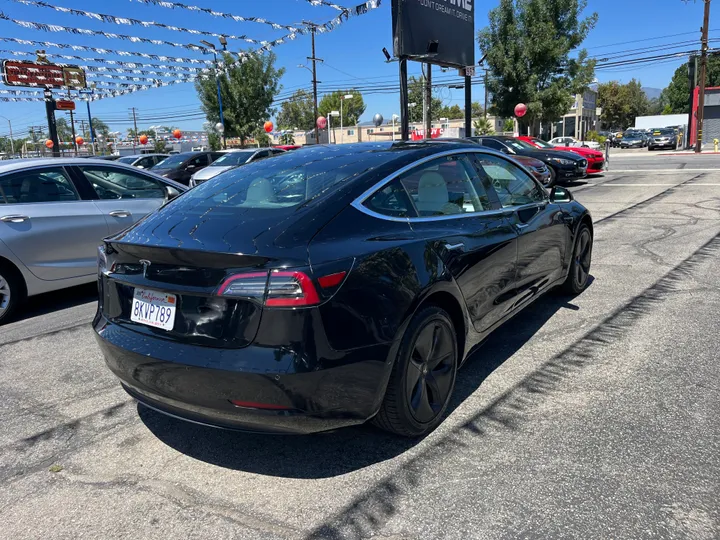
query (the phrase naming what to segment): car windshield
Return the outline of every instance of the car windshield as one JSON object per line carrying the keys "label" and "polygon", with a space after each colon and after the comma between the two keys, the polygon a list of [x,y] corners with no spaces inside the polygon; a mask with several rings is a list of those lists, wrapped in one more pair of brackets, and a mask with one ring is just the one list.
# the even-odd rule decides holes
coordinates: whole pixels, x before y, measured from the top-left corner
{"label": "car windshield", "polygon": [[551,149],[554,148],[552,145],[547,142],[540,139],[535,138],[533,141],[538,147],[543,148]]}
{"label": "car windshield", "polygon": [[121,163],[132,164],[137,160],[137,156],[126,156],[115,160]]}
{"label": "car windshield", "polygon": [[183,163],[188,159],[188,155],[184,154],[176,154],[168,157],[163,160],[154,167],[158,169],[165,168],[172,168],[177,167]]}
{"label": "car windshield", "polygon": [[216,177],[214,181],[201,184],[182,197],[183,204],[192,206],[192,212],[198,212],[240,209],[286,209],[299,206],[335,188],[350,179],[373,169],[398,156],[392,152],[358,152],[350,153],[319,148],[311,150],[284,154],[269,160],[260,160],[228,171]]}
{"label": "car windshield", "polygon": [[242,164],[246,162],[249,158],[256,150],[247,151],[229,152],[224,154],[209,166],[232,166]]}
{"label": "car windshield", "polygon": [[655,132],[654,135],[671,136],[675,135],[674,134],[674,130],[672,129],[662,129]]}
{"label": "car windshield", "polygon": [[535,150],[536,148],[524,141],[516,139],[507,139],[503,141],[508,145],[516,149],[525,150]]}

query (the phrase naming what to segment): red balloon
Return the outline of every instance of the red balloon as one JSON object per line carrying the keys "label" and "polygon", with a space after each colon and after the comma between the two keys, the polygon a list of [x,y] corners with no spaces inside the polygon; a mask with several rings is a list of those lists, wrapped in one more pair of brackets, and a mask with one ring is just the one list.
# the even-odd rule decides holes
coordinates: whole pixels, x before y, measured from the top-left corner
{"label": "red balloon", "polygon": [[518,117],[523,117],[527,112],[527,107],[524,103],[520,103],[515,106],[514,111],[515,115]]}
{"label": "red balloon", "polygon": [[53,148],[54,144],[52,140],[49,139],[45,141],[45,146],[48,148]]}
{"label": "red balloon", "polygon": [[264,124],[264,130],[268,133],[270,133],[273,129],[273,123],[270,121],[266,121]]}
{"label": "red balloon", "polygon": [[327,120],[325,117],[321,116],[317,118],[317,127],[320,129],[325,129],[327,126]]}
{"label": "red balloon", "polygon": [[178,129],[177,129],[173,131],[173,137],[175,137],[177,139],[181,139],[182,137],[182,132]]}
{"label": "red balloon", "polygon": [[148,139],[147,135],[144,135],[144,134],[139,137],[139,142],[144,145],[147,144],[148,140]]}
{"label": "red balloon", "polygon": [[82,146],[83,145],[85,141],[84,141],[83,137],[79,136],[77,136],[75,140],[75,141],[78,146]]}

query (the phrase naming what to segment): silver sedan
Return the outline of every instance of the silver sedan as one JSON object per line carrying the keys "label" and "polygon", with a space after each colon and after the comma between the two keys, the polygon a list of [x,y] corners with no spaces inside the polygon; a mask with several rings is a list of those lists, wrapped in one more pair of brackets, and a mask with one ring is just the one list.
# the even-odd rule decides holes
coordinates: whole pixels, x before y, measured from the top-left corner
{"label": "silver sedan", "polygon": [[126,228],[186,190],[185,186],[131,166],[96,159],[57,158],[51,159],[16,160],[0,165],[0,324],[6,322],[26,297],[94,281],[97,275],[97,248],[103,238]]}

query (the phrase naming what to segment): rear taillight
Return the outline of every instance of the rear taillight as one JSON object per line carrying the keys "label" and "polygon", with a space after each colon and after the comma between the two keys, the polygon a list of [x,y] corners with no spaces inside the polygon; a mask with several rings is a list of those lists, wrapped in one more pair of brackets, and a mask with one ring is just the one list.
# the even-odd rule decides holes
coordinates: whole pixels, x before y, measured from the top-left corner
{"label": "rear taillight", "polygon": [[309,306],[319,304],[320,300],[312,280],[306,273],[299,271],[272,271],[270,272],[239,274],[234,275],[225,280],[218,290],[218,295],[252,298],[262,301],[267,307],[286,307]]}
{"label": "rear taillight", "polygon": [[277,307],[285,307],[306,306],[319,304],[319,298],[316,290],[310,278],[305,273],[298,271],[271,271],[268,283],[265,305]]}

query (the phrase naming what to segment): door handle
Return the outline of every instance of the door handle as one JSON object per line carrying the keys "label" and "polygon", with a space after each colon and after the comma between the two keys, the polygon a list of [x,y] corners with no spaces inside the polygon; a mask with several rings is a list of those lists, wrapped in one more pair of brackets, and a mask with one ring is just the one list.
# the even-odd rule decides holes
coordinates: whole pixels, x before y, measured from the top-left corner
{"label": "door handle", "polygon": [[454,250],[460,251],[464,250],[465,245],[461,242],[462,243],[452,244],[445,244],[445,249],[449,251],[456,251]]}
{"label": "door handle", "polygon": [[0,217],[0,221],[10,223],[21,223],[29,220],[30,218],[28,216],[22,215],[6,215],[8,216],[4,216]]}
{"label": "door handle", "polygon": [[108,214],[113,217],[122,218],[130,217],[131,213],[129,211],[125,210],[116,210],[108,212],[110,213]]}

